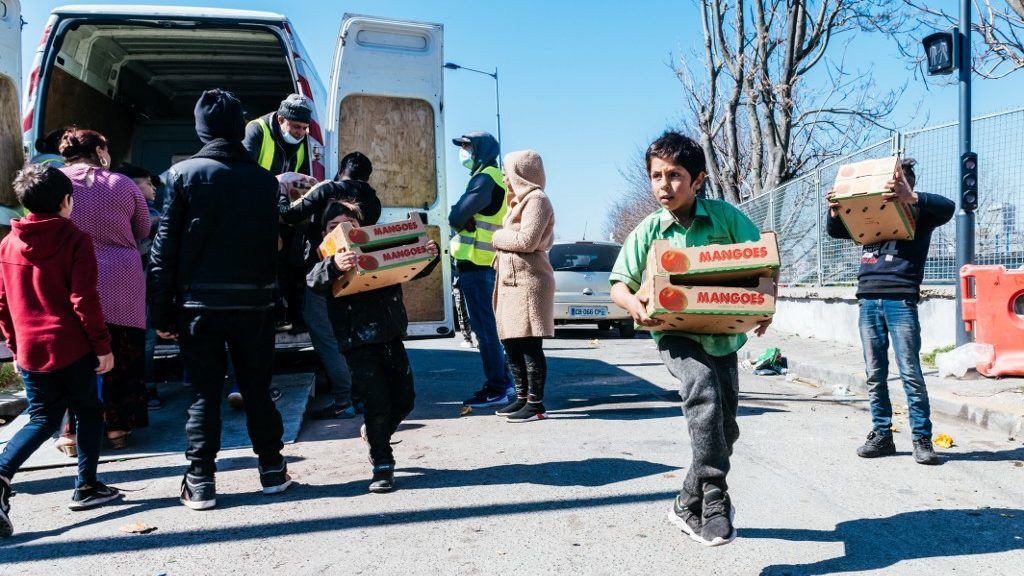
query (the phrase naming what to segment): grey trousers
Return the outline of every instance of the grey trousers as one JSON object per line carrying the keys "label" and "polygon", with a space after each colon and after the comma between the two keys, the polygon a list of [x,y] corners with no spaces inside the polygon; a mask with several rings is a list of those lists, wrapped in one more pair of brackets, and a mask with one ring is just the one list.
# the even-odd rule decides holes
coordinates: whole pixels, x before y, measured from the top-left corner
{"label": "grey trousers", "polygon": [[708,355],[699,343],[686,337],[666,335],[659,342],[660,354],[670,373],[680,381],[680,391],[692,448],[692,462],[686,475],[681,493],[684,499],[699,498],[703,492],[703,485],[710,483],[727,491],[726,475],[729,471],[732,448],[739,436],[739,429],[736,421],[738,404],[738,370],[736,352],[720,357]]}

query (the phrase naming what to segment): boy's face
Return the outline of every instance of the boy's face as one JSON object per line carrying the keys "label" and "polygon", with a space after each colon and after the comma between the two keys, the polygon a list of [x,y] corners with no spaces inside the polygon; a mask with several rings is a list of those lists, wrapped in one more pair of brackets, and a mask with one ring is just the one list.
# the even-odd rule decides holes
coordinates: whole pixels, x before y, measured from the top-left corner
{"label": "boy's face", "polygon": [[342,224],[342,223],[347,222],[351,223],[355,226],[358,226],[358,221],[354,218],[350,216],[346,215],[340,215],[333,218],[327,222],[326,228],[326,232],[329,233]]}
{"label": "boy's face", "polygon": [[155,190],[150,179],[148,178],[135,178],[132,180],[136,183],[146,200],[151,202],[155,200]]}
{"label": "boy's face", "polygon": [[649,175],[654,196],[660,205],[670,211],[675,212],[681,209],[689,208],[695,200],[697,192],[703,182],[705,175],[702,171],[694,180],[685,168],[676,164],[672,161],[657,157],[651,157]]}

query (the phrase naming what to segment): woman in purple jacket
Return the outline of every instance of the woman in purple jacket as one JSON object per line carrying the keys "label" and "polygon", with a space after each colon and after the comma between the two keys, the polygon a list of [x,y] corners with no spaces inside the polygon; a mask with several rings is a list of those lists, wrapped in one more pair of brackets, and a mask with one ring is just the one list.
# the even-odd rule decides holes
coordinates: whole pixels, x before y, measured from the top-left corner
{"label": "woman in purple jacket", "polygon": [[144,195],[129,177],[109,171],[111,161],[106,138],[97,132],[72,127],[65,132],[59,149],[67,165],[61,169],[72,181],[75,206],[71,219],[78,227],[92,237],[98,264],[98,287],[102,308],[111,334],[115,368],[104,375],[102,391],[107,436],[113,448],[125,448],[128,434],[134,429],[148,425],[147,401],[144,371],[144,355],[146,316],[146,300],[145,277],[136,242],[148,236],[150,225],[150,218]]}

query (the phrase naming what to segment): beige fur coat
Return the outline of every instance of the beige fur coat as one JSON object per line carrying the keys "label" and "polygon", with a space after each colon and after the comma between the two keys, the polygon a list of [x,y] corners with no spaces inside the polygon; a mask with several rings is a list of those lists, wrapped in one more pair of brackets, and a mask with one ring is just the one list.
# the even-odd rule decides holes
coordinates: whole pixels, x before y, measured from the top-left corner
{"label": "beige fur coat", "polygon": [[493,302],[499,339],[554,336],[553,308],[555,287],[554,273],[547,254],[553,243],[554,214],[553,207],[544,192],[545,176],[541,157],[533,150],[506,154],[504,169],[511,206],[503,221],[503,228],[494,233],[492,243],[497,253],[494,263],[496,278]]}

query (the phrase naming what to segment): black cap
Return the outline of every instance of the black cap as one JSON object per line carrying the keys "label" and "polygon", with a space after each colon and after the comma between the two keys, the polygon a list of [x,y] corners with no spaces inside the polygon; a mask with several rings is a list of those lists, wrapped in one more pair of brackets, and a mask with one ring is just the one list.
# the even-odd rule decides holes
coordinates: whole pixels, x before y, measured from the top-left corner
{"label": "black cap", "polygon": [[452,139],[452,143],[457,146],[461,146],[472,143],[468,137],[464,136],[460,136],[460,137]]}
{"label": "black cap", "polygon": [[203,93],[198,100],[194,111],[196,132],[200,139],[204,144],[216,139],[225,139],[231,141],[241,141],[245,134],[245,122],[241,102],[231,93],[217,88]]}

